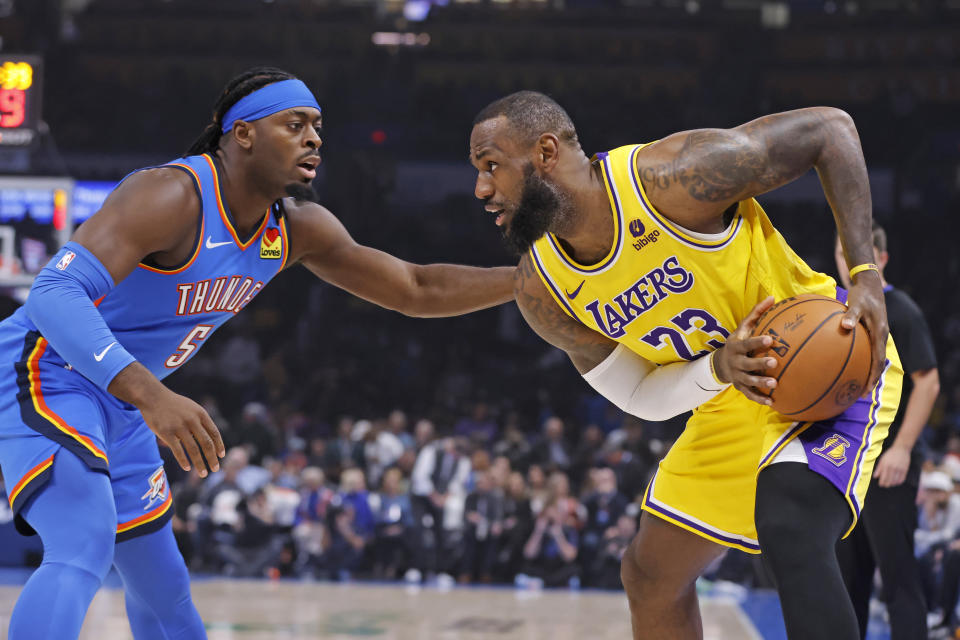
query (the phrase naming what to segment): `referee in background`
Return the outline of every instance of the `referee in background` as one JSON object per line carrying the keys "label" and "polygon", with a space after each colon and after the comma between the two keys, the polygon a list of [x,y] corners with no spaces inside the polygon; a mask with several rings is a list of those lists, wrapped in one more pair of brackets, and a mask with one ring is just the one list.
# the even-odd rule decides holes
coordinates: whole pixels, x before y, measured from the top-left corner
{"label": "referee in background", "polygon": [[[886,282],[883,271],[889,259],[886,232],[874,222],[873,237],[875,258],[884,288],[889,327],[900,356],[905,373],[900,405],[878,459],[859,524],[848,538],[838,544],[838,553],[845,580],[854,605],[860,626],[861,638],[865,638],[869,615],[869,604],[875,568],[879,568],[883,587],[881,600],[885,601],[889,615],[892,640],[927,640],[926,604],[914,550],[914,535],[918,517],[916,501],[922,458],[914,446],[926,423],[939,392],[939,378],[932,337],[921,310],[909,296]],[[847,265],[838,238],[835,249],[835,258],[841,281],[846,288],[850,287]]]}

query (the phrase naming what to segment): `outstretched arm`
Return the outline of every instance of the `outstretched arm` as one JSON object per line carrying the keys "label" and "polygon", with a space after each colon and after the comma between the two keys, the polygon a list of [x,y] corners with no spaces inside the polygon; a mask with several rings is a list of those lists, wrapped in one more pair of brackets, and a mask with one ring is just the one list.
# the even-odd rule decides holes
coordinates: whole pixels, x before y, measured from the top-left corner
{"label": "outstretched arm", "polygon": [[286,206],[291,228],[291,262],[299,261],[318,277],[375,304],[412,316],[433,317],[460,315],[504,303],[513,298],[514,267],[483,268],[448,264],[418,265],[402,260],[384,252],[358,244],[339,221],[327,209],[312,203]]}
{"label": "outstretched arm", "polygon": [[[867,172],[858,135],[851,116],[840,110],[826,106],[768,115],[732,129],[703,129],[677,133],[645,148],[637,156],[637,168],[652,204],[664,215],[686,228],[701,231],[718,231],[723,212],[735,203],[767,192],[800,177],[812,168],[817,171],[835,219],[848,264],[857,265],[873,263],[873,253],[871,233],[872,207]],[[885,363],[885,349],[888,327],[880,277],[876,271],[862,271],[855,276],[848,297],[848,310],[842,323],[851,330],[862,317],[870,333],[873,347],[873,367],[869,389],[876,383]]]}

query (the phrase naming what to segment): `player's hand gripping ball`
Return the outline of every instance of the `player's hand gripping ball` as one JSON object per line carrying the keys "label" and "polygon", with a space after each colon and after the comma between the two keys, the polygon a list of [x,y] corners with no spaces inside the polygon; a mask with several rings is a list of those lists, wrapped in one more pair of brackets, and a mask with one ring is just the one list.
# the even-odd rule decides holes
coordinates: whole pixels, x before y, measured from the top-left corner
{"label": "player's hand gripping ball", "polygon": [[757,322],[752,336],[769,336],[774,340],[767,351],[753,353],[753,357],[773,356],[778,365],[761,373],[778,380],[774,390],[756,389],[758,393],[770,396],[774,410],[793,420],[804,422],[824,420],[837,416],[853,404],[864,393],[871,369],[872,360],[870,339],[867,329],[861,322],[852,330],[842,329],[840,322],[847,308],[843,303],[829,297],[813,294],[804,294],[780,301],[765,312]]}

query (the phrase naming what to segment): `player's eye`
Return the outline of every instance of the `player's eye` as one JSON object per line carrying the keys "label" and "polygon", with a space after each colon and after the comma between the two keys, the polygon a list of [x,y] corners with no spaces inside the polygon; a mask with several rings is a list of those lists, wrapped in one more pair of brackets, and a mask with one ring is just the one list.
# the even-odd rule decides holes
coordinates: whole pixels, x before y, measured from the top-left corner
{"label": "player's eye", "polygon": [[287,124],[293,130],[297,131],[301,130],[304,126],[302,122],[292,122]]}
{"label": "player's eye", "polygon": [[489,162],[488,164],[488,168],[487,170],[492,173],[493,173],[498,166],[498,164],[494,162]]}

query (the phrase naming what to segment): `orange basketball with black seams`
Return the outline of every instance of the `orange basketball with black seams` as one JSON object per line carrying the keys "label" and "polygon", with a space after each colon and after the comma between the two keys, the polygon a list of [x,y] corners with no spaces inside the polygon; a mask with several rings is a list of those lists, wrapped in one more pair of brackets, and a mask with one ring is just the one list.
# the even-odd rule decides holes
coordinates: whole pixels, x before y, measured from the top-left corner
{"label": "orange basketball with black seams", "polygon": [[777,387],[770,392],[756,390],[772,398],[772,408],[786,417],[803,422],[824,420],[837,416],[848,408],[864,393],[871,368],[872,354],[868,330],[859,322],[854,330],[846,330],[839,324],[848,307],[835,299],[815,294],[804,294],[780,301],[761,315],[753,332],[754,336],[769,335],[774,341],[765,353],[754,353],[756,357],[773,356],[778,364],[762,373],[777,380]]}

